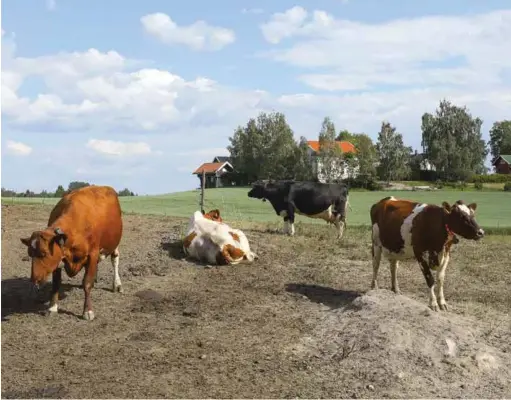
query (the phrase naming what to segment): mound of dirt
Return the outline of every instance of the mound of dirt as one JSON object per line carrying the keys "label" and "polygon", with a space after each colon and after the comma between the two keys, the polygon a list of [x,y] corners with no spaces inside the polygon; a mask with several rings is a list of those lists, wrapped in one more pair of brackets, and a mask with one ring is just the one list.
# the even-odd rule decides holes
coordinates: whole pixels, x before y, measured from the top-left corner
{"label": "mound of dirt", "polygon": [[310,336],[303,338],[300,344],[294,347],[294,353],[307,357],[339,361],[345,372],[350,370],[359,375],[348,381],[361,383],[353,392],[359,394],[360,390],[375,391],[390,397],[424,397],[429,395],[445,397],[508,397],[511,393],[511,356],[505,346],[501,349],[488,345],[484,327],[474,320],[450,313],[432,311],[424,304],[386,290],[373,290],[357,298],[346,307],[337,309],[327,313]]}

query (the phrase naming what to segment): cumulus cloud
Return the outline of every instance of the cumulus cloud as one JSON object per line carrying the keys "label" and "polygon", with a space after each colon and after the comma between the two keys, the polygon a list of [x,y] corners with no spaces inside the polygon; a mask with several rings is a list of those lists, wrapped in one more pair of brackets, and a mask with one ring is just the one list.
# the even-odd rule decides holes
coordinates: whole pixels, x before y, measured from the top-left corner
{"label": "cumulus cloud", "polygon": [[263,35],[267,41],[275,45],[285,38],[295,35],[300,31],[307,17],[307,12],[303,7],[295,6],[282,13],[276,13],[272,15],[269,21],[261,25],[261,28]]}
{"label": "cumulus cloud", "polygon": [[[83,52],[60,53],[37,57],[21,57],[11,40],[10,52],[6,52],[9,39],[2,38],[2,123],[21,132],[92,132],[113,139],[120,131],[124,135],[144,135],[142,141],[155,150],[167,146],[171,154],[196,151],[209,148],[217,149],[228,145],[228,138],[236,127],[262,111],[278,110],[284,112],[297,136],[316,137],[323,117],[328,114],[339,128],[366,132],[375,138],[382,119],[388,119],[402,132],[408,144],[420,147],[420,117],[425,111],[433,112],[440,99],[446,98],[460,105],[467,105],[472,113],[483,118],[486,124],[509,116],[510,86],[499,74],[477,74],[490,66],[500,71],[509,61],[500,55],[508,54],[502,51],[490,57],[485,34],[493,40],[492,48],[501,50],[506,39],[498,39],[496,25],[504,33],[509,29],[490,13],[477,16],[456,17],[461,21],[477,22],[471,35],[472,51],[457,39],[447,47],[444,40],[432,40],[424,50],[409,51],[413,62],[406,62],[406,36],[417,46],[423,34],[406,21],[395,21],[369,26],[353,22],[340,21],[325,13],[309,13],[299,7],[284,13],[277,19],[281,23],[268,30],[270,39],[277,42],[287,37],[298,41],[273,53],[275,59],[308,69],[310,63],[328,70],[324,71],[311,70],[301,74],[300,79],[313,87],[328,90],[328,94],[308,93],[289,93],[278,95],[254,88],[250,90],[227,86],[203,76],[186,79],[174,72],[136,64],[114,50],[102,52],[93,48]],[[480,69],[466,68],[462,73],[455,71],[446,72],[441,64],[444,55],[455,55],[460,47],[477,54],[486,54],[477,65]],[[39,77],[46,87],[31,98],[21,94],[20,89],[25,79]],[[94,142],[101,153],[126,154],[125,147],[101,146]],[[318,50],[312,59],[305,60],[296,49],[304,47]],[[350,47],[339,33],[339,25],[349,33],[355,48]],[[442,33],[455,17],[444,17],[447,21],[434,27]],[[381,40],[380,47],[387,49],[387,60],[376,44],[378,36]],[[340,51],[332,49],[334,37],[341,44]],[[287,20],[291,21],[292,30],[284,27]],[[366,42],[370,44],[364,51],[358,48]],[[412,30],[406,34],[394,26]],[[389,42],[395,42],[397,47],[393,49]]]}
{"label": "cumulus cloud", "polygon": [[511,67],[511,60],[506,49],[511,48],[511,10],[499,10],[486,13],[464,16],[430,16],[395,20],[374,24],[338,19],[324,11],[316,10],[311,13],[300,7],[293,7],[285,12],[275,14],[260,28],[268,43],[277,44],[288,38],[294,38],[295,42],[285,48],[266,54],[276,61],[310,70],[319,68],[328,70],[320,73],[304,73],[298,79],[317,89],[333,91],[380,89],[382,85],[408,87],[448,86],[497,87],[502,83],[501,73]]}
{"label": "cumulus cloud", "polygon": [[178,26],[167,14],[161,13],[154,13],[143,16],[140,20],[145,31],[151,35],[157,38],[164,43],[171,45],[179,44],[187,46],[195,50],[203,50],[216,51],[221,49],[235,41],[235,33],[231,30],[226,28],[209,25],[206,21],[199,20],[188,26]]}
{"label": "cumulus cloud", "polygon": [[95,151],[95,152],[107,155],[120,156],[127,156],[148,155],[152,153],[150,145],[144,142],[124,142],[108,140],[90,139],[87,144],[87,147]]}
{"label": "cumulus cloud", "polygon": [[29,146],[23,143],[10,140],[9,139],[6,143],[7,150],[9,154],[20,156],[27,156],[32,153],[33,149]]}

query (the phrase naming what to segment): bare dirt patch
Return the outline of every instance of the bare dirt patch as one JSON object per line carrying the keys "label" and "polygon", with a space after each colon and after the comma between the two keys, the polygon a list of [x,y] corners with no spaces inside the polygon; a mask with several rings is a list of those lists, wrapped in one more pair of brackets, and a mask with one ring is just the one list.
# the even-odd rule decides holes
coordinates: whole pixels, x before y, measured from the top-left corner
{"label": "bare dirt patch", "polygon": [[[59,314],[48,318],[38,313],[45,308],[47,289],[31,300],[27,294],[30,265],[19,238],[45,225],[50,208],[42,206],[2,206],[2,397],[103,398],[215,398],[287,398],[294,397],[335,398],[358,397],[475,397],[494,398],[511,397],[510,355],[511,351],[511,302],[508,254],[511,238],[491,236],[478,243],[463,241],[455,249],[447,273],[445,291],[451,310],[448,314],[428,312],[426,285],[417,265],[404,263],[399,272],[402,297],[385,290],[368,291],[372,274],[368,232],[348,228],[343,244],[337,243],[332,227],[297,223],[297,237],[289,238],[272,232],[267,225],[242,225],[260,261],[234,267],[208,268],[183,259],[179,242],[187,219],[124,215],[125,231],[121,245],[120,274],[126,293],[111,293],[112,268],[107,259],[100,264],[98,280],[92,295],[97,319],[91,322],[80,320],[83,298],[80,275],[72,279],[65,276]],[[381,269],[380,287],[390,287],[388,267]]]}

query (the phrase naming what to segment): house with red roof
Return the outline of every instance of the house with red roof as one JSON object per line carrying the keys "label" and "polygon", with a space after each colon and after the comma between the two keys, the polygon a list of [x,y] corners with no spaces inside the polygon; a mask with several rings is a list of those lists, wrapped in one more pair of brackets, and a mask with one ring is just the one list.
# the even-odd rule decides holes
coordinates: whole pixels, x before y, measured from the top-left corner
{"label": "house with red roof", "polygon": [[217,156],[210,162],[204,163],[192,173],[198,176],[201,186],[202,184],[202,177],[204,172],[205,182],[205,188],[216,188],[226,186],[232,186],[233,182],[229,178],[229,176],[234,170],[229,157],[221,156]]}
{"label": "house with red roof", "polygon": [[[318,140],[307,141],[308,147],[308,153],[311,160],[314,172],[316,175],[319,182],[326,182],[326,178],[321,160],[318,156],[320,146]],[[345,161],[341,161],[333,170],[338,172],[335,175],[334,179],[342,180],[351,177],[357,177],[359,169],[355,162],[355,167],[350,169]],[[336,141],[342,154],[354,154],[356,160],[356,148],[350,141]]]}

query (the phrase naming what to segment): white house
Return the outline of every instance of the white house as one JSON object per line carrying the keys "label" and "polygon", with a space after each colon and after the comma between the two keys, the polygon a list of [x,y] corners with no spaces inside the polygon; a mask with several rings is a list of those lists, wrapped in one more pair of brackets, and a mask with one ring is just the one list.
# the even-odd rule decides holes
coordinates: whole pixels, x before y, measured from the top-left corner
{"label": "white house", "polygon": [[[308,153],[312,163],[314,174],[315,172],[317,179],[321,182],[326,182],[323,166],[321,160],[318,156],[319,148],[319,141],[307,141],[308,147]],[[355,167],[350,170],[344,161],[341,161],[339,165],[334,168],[335,173],[334,179],[342,180],[351,177],[356,177],[359,171],[359,167],[357,161],[355,163]],[[335,141],[343,154],[350,153],[356,154],[356,148],[350,141]]]}

